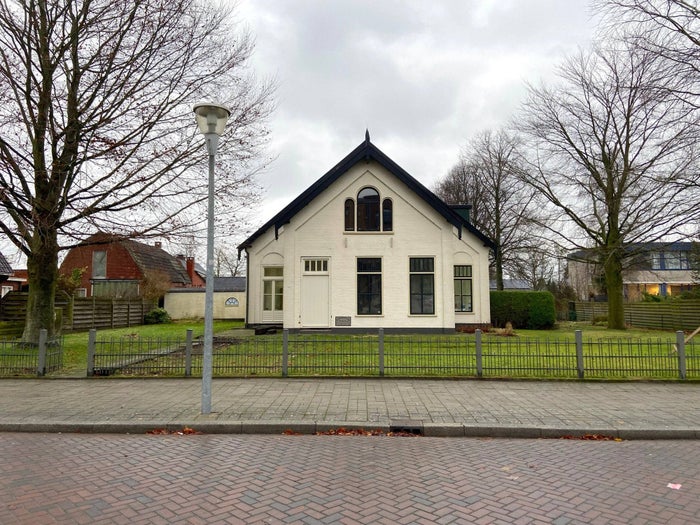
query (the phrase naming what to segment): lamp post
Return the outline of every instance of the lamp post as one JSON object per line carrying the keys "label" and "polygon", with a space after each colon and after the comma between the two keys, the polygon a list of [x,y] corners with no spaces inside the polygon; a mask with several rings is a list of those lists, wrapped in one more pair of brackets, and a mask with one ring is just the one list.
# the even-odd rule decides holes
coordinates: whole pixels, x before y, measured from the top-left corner
{"label": "lamp post", "polygon": [[231,111],[224,106],[216,104],[200,103],[193,107],[199,129],[206,139],[209,163],[207,233],[207,255],[205,301],[205,320],[202,375],[202,391],[201,414],[211,414],[211,401],[213,357],[213,302],[214,280],[214,173],[215,159],[220,135],[222,134]]}

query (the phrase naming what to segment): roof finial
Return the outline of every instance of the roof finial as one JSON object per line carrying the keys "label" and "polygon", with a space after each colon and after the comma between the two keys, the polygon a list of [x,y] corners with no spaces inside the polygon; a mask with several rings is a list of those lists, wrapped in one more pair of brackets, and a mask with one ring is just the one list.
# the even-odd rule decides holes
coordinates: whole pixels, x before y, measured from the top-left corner
{"label": "roof finial", "polygon": [[370,142],[370,135],[368,129],[369,128],[366,128],[365,139],[366,144],[368,145]]}

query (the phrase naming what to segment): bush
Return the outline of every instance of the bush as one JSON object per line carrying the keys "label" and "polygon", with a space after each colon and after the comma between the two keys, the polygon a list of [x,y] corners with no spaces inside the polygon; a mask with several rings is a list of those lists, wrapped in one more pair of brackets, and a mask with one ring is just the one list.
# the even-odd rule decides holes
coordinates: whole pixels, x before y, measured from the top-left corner
{"label": "bush", "polygon": [[642,292],[642,302],[657,302],[655,303],[661,302],[665,299],[661,297],[661,296],[648,293],[649,292]]}
{"label": "bush", "polygon": [[162,308],[156,308],[148,312],[144,317],[144,324],[164,324],[171,323],[172,319],[166,310]]}
{"label": "bush", "polygon": [[490,295],[491,305],[491,323],[497,327],[505,327],[509,321],[514,328],[541,329],[553,327],[556,319],[554,296],[549,292],[503,291],[492,291]]}

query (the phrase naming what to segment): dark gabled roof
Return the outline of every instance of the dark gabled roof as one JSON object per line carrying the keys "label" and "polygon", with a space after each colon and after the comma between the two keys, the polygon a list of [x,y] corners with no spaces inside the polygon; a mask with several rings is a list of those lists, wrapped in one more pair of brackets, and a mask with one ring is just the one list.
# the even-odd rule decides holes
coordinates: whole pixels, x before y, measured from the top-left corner
{"label": "dark gabled roof", "polygon": [[0,276],[5,276],[9,277],[10,276],[14,273],[12,268],[2,253],[0,253]]}
{"label": "dark gabled roof", "polygon": [[129,253],[141,272],[152,271],[160,271],[166,274],[170,282],[185,285],[191,284],[191,280],[185,268],[177,258],[168,253],[160,247],[146,244],[107,233],[100,232],[89,237],[83,244],[88,245],[121,244]]}
{"label": "dark gabled roof", "polygon": [[142,273],[149,271],[161,271],[167,275],[171,283],[179,283],[184,285],[191,284],[191,280],[186,270],[178,259],[165,251],[162,248],[141,243],[131,240],[124,240],[120,242],[130,254]]}
{"label": "dark gabled roof", "polygon": [[430,205],[450,223],[458,229],[460,237],[464,228],[481,240],[486,247],[495,248],[493,241],[464,219],[454,210],[399,166],[371,142],[367,131],[364,141],[335,166],[289,204],[242,243],[238,247],[239,252],[251,246],[253,242],[270,228],[274,227],[276,238],[279,229],[286,224],[301,210],[358,162],[374,160],[380,164],[426,202]]}
{"label": "dark gabled roof", "polygon": [[214,292],[244,292],[246,289],[246,277],[235,276],[237,277],[214,277]]}

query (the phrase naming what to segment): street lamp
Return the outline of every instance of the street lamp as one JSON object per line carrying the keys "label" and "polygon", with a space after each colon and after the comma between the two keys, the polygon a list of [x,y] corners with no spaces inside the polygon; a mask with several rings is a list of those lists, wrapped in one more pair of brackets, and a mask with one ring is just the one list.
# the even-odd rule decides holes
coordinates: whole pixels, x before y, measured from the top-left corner
{"label": "street lamp", "polygon": [[202,375],[202,391],[201,414],[211,414],[211,403],[213,352],[213,302],[214,280],[214,173],[215,159],[220,135],[222,134],[231,111],[224,106],[216,104],[200,103],[193,107],[199,129],[206,139],[209,161],[207,235],[207,255],[205,301],[205,320]]}

